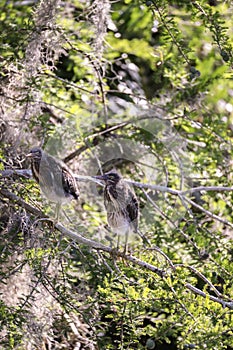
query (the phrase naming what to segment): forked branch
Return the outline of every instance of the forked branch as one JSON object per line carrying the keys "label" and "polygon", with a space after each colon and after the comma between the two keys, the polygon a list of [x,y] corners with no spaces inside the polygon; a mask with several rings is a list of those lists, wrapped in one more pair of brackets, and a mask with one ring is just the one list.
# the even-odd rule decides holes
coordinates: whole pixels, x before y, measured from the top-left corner
{"label": "forked branch", "polygon": [[[63,234],[78,243],[86,245],[93,249],[104,251],[114,256],[123,258],[127,261],[144,268],[156,274],[162,278],[166,276],[166,272],[163,270],[151,264],[139,259],[132,255],[127,255],[122,253],[115,249],[94,241],[90,239],[84,237],[78,233],[70,230],[58,223],[54,225],[56,229]],[[21,198],[6,189],[0,188],[0,195],[5,198],[7,198],[11,201],[20,206],[30,213],[36,216],[47,220],[52,221],[48,216],[45,216],[43,212],[38,209],[27,203]],[[188,283],[186,283],[185,287],[194,293],[199,295],[205,298],[208,298],[213,301],[219,303],[224,307],[229,307],[227,308],[233,309],[233,301],[225,301],[221,298],[217,297],[204,293],[204,292]],[[211,282],[203,275],[195,269],[191,267],[191,270],[200,276],[206,282],[210,285],[215,292],[216,291]],[[223,296],[219,293],[215,293],[219,296]]]}

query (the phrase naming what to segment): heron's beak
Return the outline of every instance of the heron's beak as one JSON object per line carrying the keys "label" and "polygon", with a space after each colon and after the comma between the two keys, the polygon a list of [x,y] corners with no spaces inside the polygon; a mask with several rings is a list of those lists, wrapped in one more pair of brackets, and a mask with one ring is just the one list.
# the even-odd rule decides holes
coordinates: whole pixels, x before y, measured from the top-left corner
{"label": "heron's beak", "polygon": [[104,180],[104,182],[107,178],[106,175],[96,175],[98,176],[94,176],[92,177],[98,180]]}
{"label": "heron's beak", "polygon": [[103,180],[102,176],[91,176],[91,177],[95,183],[101,186],[104,186],[103,182],[97,181],[100,180],[104,181]]}

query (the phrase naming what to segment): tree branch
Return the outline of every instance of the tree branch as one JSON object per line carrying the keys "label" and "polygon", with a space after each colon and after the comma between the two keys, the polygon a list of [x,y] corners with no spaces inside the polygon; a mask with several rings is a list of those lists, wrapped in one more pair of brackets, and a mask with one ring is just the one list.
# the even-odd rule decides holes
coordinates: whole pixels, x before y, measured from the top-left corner
{"label": "tree branch", "polygon": [[30,169],[5,169],[7,170],[0,171],[0,178],[5,178],[13,176],[13,175],[17,175],[17,176],[26,178],[30,178],[32,177],[32,173]]}
{"label": "tree branch", "polygon": [[[173,195],[180,197],[181,201],[185,201],[194,206],[204,213],[208,216],[224,224],[233,228],[233,224],[226,220],[211,212],[195,202],[185,196],[187,194],[202,191],[211,191],[222,192],[224,191],[229,192],[233,191],[233,187],[215,186],[206,186],[208,187],[202,186],[196,187],[183,191],[173,189],[165,186],[146,184],[148,183],[142,183],[124,179],[124,181],[134,186],[141,188],[146,188],[157,191],[162,192],[167,192]],[[25,169],[16,169],[14,170],[8,169],[6,170],[0,171],[0,178],[9,177],[15,175],[28,178],[32,176],[31,170]],[[92,181],[100,185],[104,185],[101,182],[95,179],[91,176],[86,176],[73,174],[77,181]]]}
{"label": "tree branch", "polygon": [[200,187],[196,187],[183,191],[182,190],[182,195],[184,195],[190,193],[202,191],[211,192],[209,191],[226,192],[231,192],[233,191],[233,187],[216,186],[198,186]]}
{"label": "tree branch", "polygon": [[[160,269],[153,265],[144,261],[139,259],[132,255],[126,255],[120,252],[115,249],[94,241],[90,239],[86,238],[79,234],[66,228],[60,223],[55,224],[55,228],[60,232],[66,236],[79,243],[84,244],[88,246],[93,249],[100,250],[104,251],[112,255],[117,257],[121,257],[130,262],[134,264],[149,270],[161,277],[165,277],[166,273],[164,270]],[[13,193],[5,189],[0,188],[0,195],[10,200],[24,208],[28,212],[40,218],[43,218],[52,221],[49,217],[45,215],[42,211],[34,207],[27,203],[22,199]],[[233,301],[224,301],[224,300],[205,293],[204,292],[188,283],[186,282],[185,287],[194,293],[218,303],[220,303],[223,307],[227,307],[233,310]],[[178,265],[172,265],[175,267],[180,266],[187,267],[205,281],[215,292],[218,296],[222,296],[215,288],[211,282],[201,273],[191,266],[187,266],[182,264]]]}
{"label": "tree branch", "polygon": [[[128,179],[124,179],[125,182],[130,184],[139,188],[145,188],[161,192],[166,192],[175,195],[184,196],[184,195],[202,191],[211,192],[233,192],[233,187],[215,186],[204,186],[194,187],[183,191],[170,188],[166,186],[155,185],[133,181]],[[16,175],[28,178],[32,177],[32,173],[30,169],[8,169],[0,171],[0,178],[11,177],[9,176]],[[100,182],[95,179],[91,176],[89,176],[74,174],[75,178],[79,181],[92,181],[101,184]],[[104,134],[104,133],[114,129],[113,127],[108,130],[100,132],[100,134]],[[121,124],[127,124],[126,122]]]}
{"label": "tree branch", "polygon": [[233,228],[233,224],[232,224],[228,221],[224,219],[223,219],[215,214],[214,214],[208,210],[207,210],[200,205],[191,200],[186,197],[181,197],[190,204],[194,206],[200,210],[200,211],[204,212],[207,216],[211,217],[224,224]]}
{"label": "tree branch", "polygon": [[233,192],[233,187],[215,186],[203,186],[191,188],[187,190],[182,191],[180,190],[176,190],[165,186],[146,184],[148,183],[143,183],[132,181],[133,180],[124,179],[124,181],[134,186],[141,188],[146,188],[162,192],[167,192],[171,194],[178,195],[184,195],[195,192],[206,191],[211,192],[209,191],[224,192]]}
{"label": "tree branch", "polygon": [[208,298],[213,301],[221,304],[224,308],[227,307],[230,309],[233,309],[233,301],[228,302],[214,296],[207,294],[199,289],[195,287],[188,283],[184,285],[186,286],[185,287],[194,293],[199,295],[205,298]]}
{"label": "tree branch", "polygon": [[[139,259],[131,255],[127,255],[119,251],[114,248],[109,247],[102,244],[86,238],[79,234],[66,228],[62,225],[60,223],[56,223],[54,226],[57,230],[66,236],[70,237],[73,240],[79,243],[87,245],[91,248],[104,251],[114,256],[121,257],[128,261],[132,262],[134,264],[145,268],[155,273],[161,277],[163,277],[166,275],[165,271],[158,268],[157,267]],[[0,191],[0,195],[4,196],[4,197],[9,199],[24,208],[29,212],[36,216],[41,218],[45,218],[52,221],[48,216],[45,216],[43,212],[35,208],[13,193],[5,189],[1,188]]]}
{"label": "tree branch", "polygon": [[202,273],[195,268],[189,265],[181,264],[177,264],[176,263],[175,268],[178,267],[183,267],[189,269],[202,279],[205,283],[209,285],[210,287],[214,292],[217,296],[218,297],[222,297],[222,295],[215,287],[212,283],[212,282],[207,279]]}

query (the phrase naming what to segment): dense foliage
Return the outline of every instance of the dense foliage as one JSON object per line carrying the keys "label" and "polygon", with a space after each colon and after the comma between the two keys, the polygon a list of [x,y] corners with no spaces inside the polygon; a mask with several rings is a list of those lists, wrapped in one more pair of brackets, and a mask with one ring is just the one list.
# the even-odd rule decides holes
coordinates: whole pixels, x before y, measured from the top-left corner
{"label": "dense foliage", "polygon": [[[0,349],[198,349],[233,350],[233,258],[232,185],[233,89],[232,76],[233,56],[232,1],[139,0],[47,1],[0,1],[0,114],[0,233]],[[140,231],[145,238],[130,236],[129,254],[123,254],[123,245],[117,252],[115,238],[106,226],[106,214],[104,209],[102,188],[91,181],[90,176],[116,168],[125,178],[133,182],[140,205]],[[33,145],[40,145],[49,153],[64,161],[79,176],[80,200],[64,206],[58,224],[54,223],[54,205],[40,194],[39,187],[29,175],[29,161],[25,156]]]}

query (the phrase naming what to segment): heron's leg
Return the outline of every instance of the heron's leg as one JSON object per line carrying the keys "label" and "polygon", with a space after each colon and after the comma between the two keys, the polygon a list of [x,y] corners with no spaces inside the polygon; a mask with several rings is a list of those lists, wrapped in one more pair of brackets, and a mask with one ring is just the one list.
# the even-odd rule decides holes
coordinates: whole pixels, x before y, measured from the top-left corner
{"label": "heron's leg", "polygon": [[110,234],[105,234],[104,238],[110,243],[110,247],[113,248],[113,238],[110,236],[114,236],[114,234],[110,227],[108,225],[104,225],[104,229],[109,233],[111,234],[109,235]]}
{"label": "heron's leg", "polygon": [[125,243],[124,250],[124,254],[127,254],[128,252],[128,243],[129,233],[129,229],[127,229],[125,235]]}
{"label": "heron's leg", "polygon": [[117,250],[119,250],[120,244],[120,235],[121,234],[117,233],[117,248],[116,246]]}
{"label": "heron's leg", "polygon": [[55,222],[57,223],[59,220],[59,216],[61,205],[61,203],[56,203],[55,214]]}
{"label": "heron's leg", "polygon": [[69,223],[72,223],[72,221],[66,213],[64,209],[62,209],[61,208],[60,213],[62,213],[62,214],[66,219]]}

